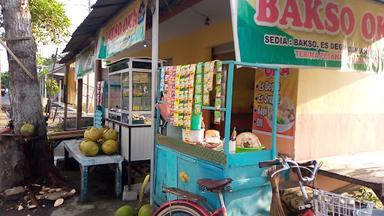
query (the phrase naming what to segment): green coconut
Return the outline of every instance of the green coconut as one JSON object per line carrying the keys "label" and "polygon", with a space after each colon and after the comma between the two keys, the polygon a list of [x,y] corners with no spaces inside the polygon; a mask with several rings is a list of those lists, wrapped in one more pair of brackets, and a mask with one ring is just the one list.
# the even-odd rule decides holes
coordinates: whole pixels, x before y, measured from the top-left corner
{"label": "green coconut", "polygon": [[29,123],[25,123],[25,125],[24,123],[20,129],[20,132],[22,136],[27,137],[28,137],[32,136],[35,132],[35,127],[34,125]]}
{"label": "green coconut", "polygon": [[144,205],[139,209],[138,216],[151,216],[153,212],[153,209],[151,205],[149,204],[145,204],[147,205]]}
{"label": "green coconut", "polygon": [[117,140],[117,133],[114,129],[110,128],[109,128],[105,130],[104,129],[103,138],[105,140]]}
{"label": "green coconut", "polygon": [[101,138],[102,134],[100,130],[100,129],[93,127],[89,129],[87,129],[84,133],[84,138],[88,140],[96,142],[97,140]]}
{"label": "green coconut", "polygon": [[113,215],[116,216],[135,216],[135,211],[133,207],[129,205],[125,205],[116,210],[115,214]]}
{"label": "green coconut", "polygon": [[101,148],[103,152],[104,153],[108,155],[114,154],[117,153],[118,149],[118,143],[114,140],[107,140],[102,144]]}
{"label": "green coconut", "polygon": [[84,140],[84,141],[81,142],[79,148],[82,153],[86,156],[96,156],[98,154],[99,150],[99,148],[96,142]]}

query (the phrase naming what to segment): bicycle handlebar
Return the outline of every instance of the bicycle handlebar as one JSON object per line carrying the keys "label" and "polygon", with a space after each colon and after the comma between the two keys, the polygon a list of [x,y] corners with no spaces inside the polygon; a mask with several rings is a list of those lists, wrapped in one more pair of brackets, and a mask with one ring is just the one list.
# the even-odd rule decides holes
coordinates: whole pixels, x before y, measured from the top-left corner
{"label": "bicycle handlebar", "polygon": [[[315,160],[308,161],[303,163],[297,163],[296,161],[289,159],[285,158],[287,159],[280,158],[280,159],[271,160],[269,161],[265,161],[259,162],[259,168],[268,167],[279,165],[280,165],[284,166],[280,169],[274,172],[271,176],[272,176],[284,170],[290,169],[294,169],[296,170],[299,181],[304,182],[306,183],[311,182],[315,179],[317,173],[321,165],[321,162],[320,164]],[[309,176],[303,177],[301,169],[305,169],[311,173]]]}
{"label": "bicycle handlebar", "polygon": [[274,159],[276,160],[272,160],[259,162],[259,168],[262,168],[269,167],[277,165],[281,165],[283,163],[278,159]]}
{"label": "bicycle handlebar", "polygon": [[[302,182],[312,182],[315,178],[318,171],[320,167],[320,164],[315,160],[309,161],[302,163],[297,163],[296,161],[289,159],[285,159],[285,160],[291,168],[295,168],[299,179]],[[302,173],[301,168],[303,168],[311,173],[309,176],[307,176],[303,177]],[[312,167],[312,171],[311,169]]]}

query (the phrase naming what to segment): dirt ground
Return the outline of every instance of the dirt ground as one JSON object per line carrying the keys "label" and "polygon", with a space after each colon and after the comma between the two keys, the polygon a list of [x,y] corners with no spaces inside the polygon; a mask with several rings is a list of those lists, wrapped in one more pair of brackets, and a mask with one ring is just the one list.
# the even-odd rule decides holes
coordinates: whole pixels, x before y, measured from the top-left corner
{"label": "dirt ground", "polygon": [[[126,202],[115,196],[114,185],[114,167],[106,166],[98,166],[90,170],[89,181],[89,193],[87,202],[81,202],[79,197],[80,187],[80,172],[78,164],[74,161],[70,160],[70,169],[64,170],[63,161],[64,152],[62,146],[58,146],[55,150],[55,159],[58,160],[56,164],[67,183],[70,187],[76,189],[76,195],[69,199],[65,200],[64,204],[54,209],[52,201],[39,201],[39,207],[32,210],[24,209],[20,211],[17,211],[17,207],[21,201],[6,201],[0,197],[0,216],[90,216],[105,216],[113,215],[117,208],[125,204],[128,204],[134,207],[137,207],[137,202]],[[59,108],[55,121],[51,118],[48,122],[48,131],[62,131],[62,123],[63,109]],[[4,112],[0,111],[0,129],[5,127],[8,123],[8,119]],[[144,177],[139,175],[134,175],[135,182],[140,182]],[[148,194],[144,201],[149,202]],[[55,113],[53,109],[51,113]],[[144,168],[146,173],[148,170]]]}
{"label": "dirt ground", "polygon": [[[19,211],[15,210],[15,209],[19,202],[12,201],[0,202],[0,215],[3,216],[66,216],[105,216],[113,215],[117,208],[123,205],[128,204],[134,207],[137,207],[137,202],[125,202],[115,196],[114,185],[114,168],[107,166],[99,166],[91,170],[89,178],[89,193],[87,202],[81,202],[79,197],[80,187],[80,171],[76,169],[68,171],[61,171],[67,182],[67,183],[75,188],[77,192],[75,196],[65,201],[63,205],[55,208],[53,206],[53,202],[47,201],[43,202],[37,209],[31,210],[26,209]],[[148,194],[144,201],[149,202]],[[41,207],[43,203],[46,207]]]}

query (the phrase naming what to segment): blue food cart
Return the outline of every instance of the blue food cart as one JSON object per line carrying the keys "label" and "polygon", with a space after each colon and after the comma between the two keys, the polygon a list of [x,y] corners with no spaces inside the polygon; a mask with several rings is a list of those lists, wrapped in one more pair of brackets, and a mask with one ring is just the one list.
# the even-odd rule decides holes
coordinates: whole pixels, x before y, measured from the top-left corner
{"label": "blue food cart", "polygon": [[[259,168],[258,163],[261,161],[270,160],[277,157],[276,138],[277,115],[279,96],[279,84],[280,68],[271,66],[232,61],[223,61],[223,70],[226,76],[225,80],[226,86],[223,94],[225,95],[225,107],[221,107],[220,110],[224,116],[225,127],[224,132],[224,145],[222,151],[213,150],[202,146],[184,143],[181,138],[171,133],[165,135],[160,133],[160,110],[157,108],[157,115],[154,160],[155,158],[153,186],[154,187],[152,197],[155,204],[160,205],[178,197],[163,192],[163,188],[168,187],[173,187],[205,197],[207,201],[207,207],[213,210],[220,207],[219,200],[216,193],[202,192],[197,183],[198,179],[206,178],[215,179],[232,178],[231,189],[233,191],[225,193],[224,199],[229,216],[248,215],[269,215],[269,209],[271,201],[271,187],[264,169]],[[272,141],[270,149],[256,151],[236,153],[230,153],[229,145],[232,128],[231,127],[232,100],[233,94],[233,84],[234,76],[241,71],[235,70],[240,67],[261,68],[274,69],[274,82],[272,112]],[[210,106],[203,106],[203,110],[218,111],[218,107]],[[160,105],[162,102],[159,95],[157,99]],[[157,91],[160,92],[160,86]]]}

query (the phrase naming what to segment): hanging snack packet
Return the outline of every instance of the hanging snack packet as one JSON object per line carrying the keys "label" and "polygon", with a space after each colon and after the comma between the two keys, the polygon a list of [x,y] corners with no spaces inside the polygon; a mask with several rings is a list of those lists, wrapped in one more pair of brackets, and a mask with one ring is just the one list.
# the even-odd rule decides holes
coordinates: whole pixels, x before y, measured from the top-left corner
{"label": "hanging snack packet", "polygon": [[217,100],[216,98],[215,103],[218,103],[216,104],[215,105],[216,110],[214,112],[214,123],[216,124],[220,124],[221,120],[221,110],[220,112],[221,104],[221,98],[218,99]]}
{"label": "hanging snack packet", "polygon": [[203,105],[209,105],[209,99],[210,85],[209,87],[210,79],[210,62],[206,62],[204,63],[203,74]]}
{"label": "hanging snack packet", "polygon": [[170,118],[170,122],[173,126],[174,124],[174,116],[173,118],[174,109],[175,93],[175,87],[176,71],[176,67],[174,66],[172,66],[168,68],[168,79],[165,81],[168,81],[168,96],[167,100],[169,104],[170,108],[170,114],[171,112]]}
{"label": "hanging snack packet", "polygon": [[188,90],[187,105],[187,109],[185,123],[186,127],[189,128],[191,127],[191,120],[193,108],[194,92],[195,77],[196,69],[196,64],[191,64],[193,65],[189,65],[189,83]]}
{"label": "hanging snack packet", "polygon": [[165,82],[165,73],[166,67],[161,67],[160,70],[160,92],[164,92]]}
{"label": "hanging snack packet", "polygon": [[194,104],[193,113],[198,115],[199,114],[202,112],[203,88],[203,63],[198,63],[196,66],[196,72],[195,87]]}
{"label": "hanging snack packet", "polygon": [[208,91],[212,91],[213,89],[213,82],[215,71],[215,62],[217,61],[211,61],[210,63],[209,61],[209,66],[208,81]]}
{"label": "hanging snack packet", "polygon": [[216,61],[214,66],[216,73],[216,84],[215,91],[216,89],[215,102],[215,109],[216,109],[214,113],[214,123],[216,124],[220,124],[221,120],[221,114],[222,114],[220,110],[222,101],[221,100],[222,92],[222,88],[221,84],[222,80],[222,62],[220,61]]}
{"label": "hanging snack packet", "polygon": [[180,121],[182,117],[181,114],[182,114],[181,109],[182,109],[181,98],[182,97],[181,84],[182,79],[181,76],[181,66],[177,66],[176,68],[175,75],[176,73],[175,80],[175,90],[174,109],[174,117],[173,122],[174,120],[174,126],[179,126],[181,125],[181,121]]}

